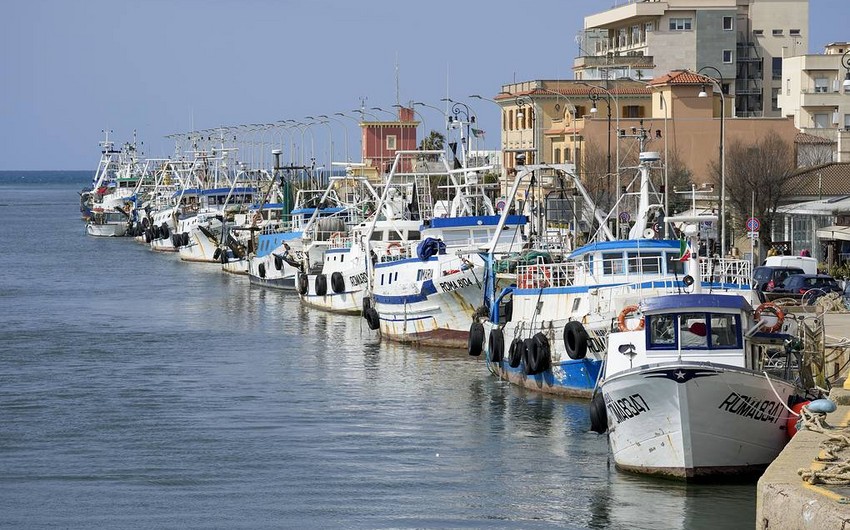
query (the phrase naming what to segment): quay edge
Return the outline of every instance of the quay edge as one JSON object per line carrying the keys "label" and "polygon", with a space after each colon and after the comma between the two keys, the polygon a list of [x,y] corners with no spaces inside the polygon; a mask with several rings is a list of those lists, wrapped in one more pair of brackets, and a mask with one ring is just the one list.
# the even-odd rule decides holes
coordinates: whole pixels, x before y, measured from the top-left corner
{"label": "quay edge", "polygon": [[[759,479],[757,489],[756,528],[760,530],[781,529],[850,529],[850,486],[812,485],[804,482],[798,473],[799,469],[811,466],[822,449],[821,444],[825,437],[822,433],[804,430],[797,433]],[[831,390],[830,397],[838,405],[837,410],[827,416],[827,424],[842,429],[845,434],[850,433],[850,386],[846,388],[836,387]]]}

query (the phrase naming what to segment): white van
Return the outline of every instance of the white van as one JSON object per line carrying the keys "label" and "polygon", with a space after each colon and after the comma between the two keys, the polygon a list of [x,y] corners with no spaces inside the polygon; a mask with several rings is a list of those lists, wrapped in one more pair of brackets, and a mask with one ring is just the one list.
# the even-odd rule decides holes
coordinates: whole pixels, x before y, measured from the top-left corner
{"label": "white van", "polygon": [[816,259],[812,257],[779,255],[767,257],[763,264],[764,266],[781,267],[796,267],[802,269],[805,274],[817,274],[817,267],[818,263]]}

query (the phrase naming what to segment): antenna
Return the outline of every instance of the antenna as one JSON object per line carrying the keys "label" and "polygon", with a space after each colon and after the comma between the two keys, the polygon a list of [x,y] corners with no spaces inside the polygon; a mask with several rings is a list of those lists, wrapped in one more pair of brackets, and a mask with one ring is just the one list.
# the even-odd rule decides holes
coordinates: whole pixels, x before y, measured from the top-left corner
{"label": "antenna", "polygon": [[395,71],[396,77],[396,104],[400,104],[400,96],[399,91],[400,93],[399,80],[399,70],[398,55],[398,51],[396,51]]}

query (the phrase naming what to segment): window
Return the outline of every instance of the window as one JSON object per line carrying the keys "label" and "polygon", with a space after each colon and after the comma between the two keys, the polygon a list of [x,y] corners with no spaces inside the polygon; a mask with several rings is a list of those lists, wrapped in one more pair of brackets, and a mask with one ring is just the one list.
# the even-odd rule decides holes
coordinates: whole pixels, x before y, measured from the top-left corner
{"label": "window", "polygon": [[622,274],[624,271],[622,254],[617,253],[602,253],[603,265],[603,274],[609,275],[610,274]]}
{"label": "window", "polygon": [[846,131],[850,131],[850,114],[844,114],[844,130]]}
{"label": "window", "polygon": [[641,273],[645,274],[660,273],[661,253],[629,253],[628,255],[628,269],[630,273]]}
{"label": "window", "polygon": [[555,164],[559,164],[561,161],[561,149],[559,148],[555,148],[554,150],[553,161]]}
{"label": "window", "polygon": [[671,18],[669,22],[669,29],[673,31],[692,30],[692,18]]}
{"label": "window", "polygon": [[684,313],[679,316],[679,332],[681,349],[690,349],[707,348],[708,344],[707,340],[708,330],[706,322],[706,315],[703,313]]}
{"label": "window", "polygon": [[712,348],[740,348],[739,319],[737,315],[727,314],[729,315],[713,314],[710,317],[710,325],[709,329]]}
{"label": "window", "polygon": [[388,135],[386,138],[386,149],[391,151],[397,149],[396,144],[396,135]]}
{"label": "window", "polygon": [[729,16],[724,16],[722,20],[722,24],[723,30],[728,31],[734,30],[733,29],[733,17]]}
{"label": "window", "polygon": [[732,50],[723,50],[722,53],[722,61],[725,63],[733,63]]}
{"label": "window", "polygon": [[421,239],[421,235],[419,231],[409,230],[407,236],[408,240],[417,240]]}
{"label": "window", "polygon": [[775,36],[782,36],[783,34],[783,30],[781,29],[773,29],[772,31],[772,35]]}
{"label": "window", "polygon": [[764,32],[762,29],[755,29],[757,30],[753,30],[753,34],[756,36],[762,36]]}
{"label": "window", "polygon": [[684,274],[685,264],[684,262],[680,261],[680,257],[678,253],[671,252],[666,254],[667,258],[667,273]]}
{"label": "window", "polygon": [[801,32],[801,30],[799,29],[790,29],[789,31],[789,35],[794,36],[800,36]]}
{"label": "window", "polygon": [[623,116],[627,118],[639,118],[643,117],[643,108],[638,105],[628,105],[623,107]]}
{"label": "window", "polygon": [[813,124],[815,128],[828,128],[829,122],[830,117],[828,113],[817,113],[813,115]]}
{"label": "window", "polygon": [[829,79],[823,77],[819,77],[814,79],[815,89],[815,93],[826,93],[828,90]]}
{"label": "window", "polygon": [[675,315],[652,315],[647,317],[647,326],[650,331],[650,348],[675,348],[675,336],[674,332],[675,326]]}
{"label": "window", "polygon": [[651,22],[649,22],[645,24],[645,30],[648,34],[648,32],[653,32],[654,30],[654,24]]}
{"label": "window", "polygon": [[771,88],[771,111],[779,111],[780,109],[778,103],[778,97],[781,90],[780,88]]}
{"label": "window", "polygon": [[772,57],[772,80],[781,80],[782,76],[782,57]]}

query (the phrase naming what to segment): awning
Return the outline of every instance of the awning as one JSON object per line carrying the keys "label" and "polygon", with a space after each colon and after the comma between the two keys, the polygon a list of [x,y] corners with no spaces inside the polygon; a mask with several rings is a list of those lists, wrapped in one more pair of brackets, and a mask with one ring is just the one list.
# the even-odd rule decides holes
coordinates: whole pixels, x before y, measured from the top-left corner
{"label": "awning", "polygon": [[817,230],[816,235],[818,239],[850,241],[850,226],[831,225]]}

